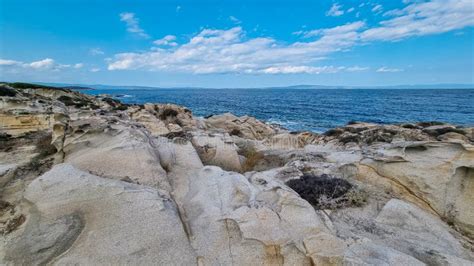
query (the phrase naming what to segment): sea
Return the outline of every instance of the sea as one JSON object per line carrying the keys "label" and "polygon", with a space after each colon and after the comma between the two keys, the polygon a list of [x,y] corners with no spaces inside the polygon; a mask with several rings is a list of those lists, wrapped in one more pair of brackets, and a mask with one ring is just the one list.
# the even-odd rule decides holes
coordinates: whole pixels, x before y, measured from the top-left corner
{"label": "sea", "polygon": [[463,126],[474,126],[474,89],[297,89],[293,88],[255,89],[241,89],[163,88],[150,88],[108,89],[83,90],[82,92],[94,95],[103,94],[108,94],[126,103],[138,104],[149,103],[172,103],[184,106],[192,110],[194,115],[204,117],[229,112],[239,116],[246,115],[253,116],[266,122],[278,124],[292,131],[304,131],[323,132],[331,128],[342,126],[351,121],[371,122],[385,124],[408,122],[433,121],[441,121]]}

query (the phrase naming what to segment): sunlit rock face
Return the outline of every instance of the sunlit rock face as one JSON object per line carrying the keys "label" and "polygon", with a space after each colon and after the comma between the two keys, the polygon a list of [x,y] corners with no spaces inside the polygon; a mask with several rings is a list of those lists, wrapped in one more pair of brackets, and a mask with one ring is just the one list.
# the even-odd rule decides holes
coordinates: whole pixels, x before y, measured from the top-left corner
{"label": "sunlit rock face", "polygon": [[309,132],[290,132],[248,116],[238,117],[231,114],[216,115],[208,118],[195,118],[187,108],[171,104],[127,105],[105,95],[93,97],[67,90],[51,88],[14,88],[8,85],[0,86],[0,264],[149,264],[172,265],[473,265],[474,207],[474,152],[472,128],[462,128],[438,122],[392,125],[355,123],[320,134]]}

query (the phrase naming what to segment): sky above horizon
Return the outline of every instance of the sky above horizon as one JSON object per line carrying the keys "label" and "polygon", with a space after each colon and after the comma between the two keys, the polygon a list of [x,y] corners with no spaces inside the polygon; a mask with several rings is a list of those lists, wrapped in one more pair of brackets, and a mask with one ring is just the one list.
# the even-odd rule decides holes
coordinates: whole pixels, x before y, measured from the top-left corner
{"label": "sky above horizon", "polygon": [[474,83],[474,0],[303,0],[283,1],[277,0],[209,1],[183,0],[179,1],[125,0],[0,0],[0,81],[51,82],[61,83],[127,85],[170,87],[257,87],[307,84],[357,86],[371,86],[409,84]]}

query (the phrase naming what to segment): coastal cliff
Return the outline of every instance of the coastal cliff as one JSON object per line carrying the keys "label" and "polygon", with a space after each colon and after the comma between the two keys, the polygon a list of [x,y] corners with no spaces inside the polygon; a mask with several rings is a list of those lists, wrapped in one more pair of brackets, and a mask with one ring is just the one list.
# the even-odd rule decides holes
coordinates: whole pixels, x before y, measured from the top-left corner
{"label": "coastal cliff", "polygon": [[474,129],[436,122],[427,122],[386,125],[353,122],[320,134],[309,132],[291,132],[248,116],[238,117],[229,113],[203,118],[194,117],[191,110],[174,104],[129,105],[104,95],[95,97],[64,89],[41,87],[15,87],[2,83],[0,92],[0,264],[149,264],[172,265],[396,265],[473,265],[474,258]]}

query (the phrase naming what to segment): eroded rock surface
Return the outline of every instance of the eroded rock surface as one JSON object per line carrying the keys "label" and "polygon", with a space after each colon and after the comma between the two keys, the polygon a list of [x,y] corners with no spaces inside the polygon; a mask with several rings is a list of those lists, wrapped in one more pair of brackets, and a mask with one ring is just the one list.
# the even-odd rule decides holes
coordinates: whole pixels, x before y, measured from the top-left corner
{"label": "eroded rock surface", "polygon": [[[190,109],[172,104],[127,105],[105,95],[94,97],[67,90],[42,87],[16,88],[2,83],[0,93],[0,264],[147,264],[170,265],[474,265],[474,219],[474,129],[436,122],[384,125],[355,122],[322,134],[307,132],[290,132],[248,116],[238,117],[231,114],[215,115],[204,119],[194,118]],[[294,191],[286,184],[298,184]]]}

